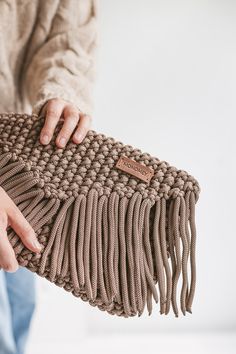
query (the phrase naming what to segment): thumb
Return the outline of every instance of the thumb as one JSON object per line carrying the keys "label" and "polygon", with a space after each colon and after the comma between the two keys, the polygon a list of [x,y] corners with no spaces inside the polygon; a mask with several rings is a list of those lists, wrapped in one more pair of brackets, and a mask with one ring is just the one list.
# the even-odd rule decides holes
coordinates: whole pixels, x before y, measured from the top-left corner
{"label": "thumb", "polygon": [[12,200],[10,207],[7,210],[8,220],[9,224],[14,230],[21,239],[24,244],[26,247],[34,252],[40,252],[42,248],[42,246],[38,241],[35,233],[32,227],[26,219],[20,210],[15,204]]}

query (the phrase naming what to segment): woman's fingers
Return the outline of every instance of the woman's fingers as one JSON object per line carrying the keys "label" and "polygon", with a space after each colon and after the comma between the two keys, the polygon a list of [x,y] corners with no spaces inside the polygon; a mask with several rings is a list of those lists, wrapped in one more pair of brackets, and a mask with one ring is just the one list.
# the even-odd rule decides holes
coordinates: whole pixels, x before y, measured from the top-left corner
{"label": "woman's fingers", "polygon": [[40,142],[43,144],[48,144],[52,138],[54,131],[59,120],[62,114],[65,104],[64,100],[58,99],[51,99],[47,103],[45,111],[46,111],[46,115],[45,122],[40,134]]}
{"label": "woman's fingers", "polygon": [[0,210],[0,267],[9,272],[14,272],[19,268],[18,263],[16,259],[14,251],[8,239],[6,230],[7,226],[7,216],[4,210]]}
{"label": "woman's fingers", "polygon": [[91,116],[81,113],[77,107],[69,102],[59,98],[55,98],[48,101],[45,105],[42,110],[46,114],[45,122],[40,134],[40,142],[43,144],[48,144],[52,138],[55,128],[61,117],[65,118],[64,119],[63,125],[56,139],[56,145],[60,148],[64,148],[72,135],[73,135],[73,141],[77,144],[82,142],[87,133],[90,128],[91,124]]}
{"label": "woman's fingers", "polygon": [[80,117],[79,123],[73,136],[73,141],[76,143],[81,143],[85,137],[87,133],[90,128],[92,119],[91,120],[91,116],[83,114]]}
{"label": "woman's fingers", "polygon": [[9,198],[10,199],[9,204],[9,206],[6,211],[7,212],[9,225],[13,228],[17,235],[19,236],[26,247],[36,253],[41,251],[42,247],[38,241],[35,233],[33,229],[29,223],[21,212],[19,208],[15,205],[13,201]]}
{"label": "woman's fingers", "polygon": [[0,266],[6,271],[11,272],[15,272],[18,268],[19,266],[13,249],[8,239],[6,230],[4,230],[0,225]]}
{"label": "woman's fingers", "polygon": [[67,105],[64,109],[63,113],[64,119],[64,123],[57,137],[56,142],[57,146],[61,148],[65,147],[72,134],[78,123],[80,117],[79,116],[79,111],[72,105]]}

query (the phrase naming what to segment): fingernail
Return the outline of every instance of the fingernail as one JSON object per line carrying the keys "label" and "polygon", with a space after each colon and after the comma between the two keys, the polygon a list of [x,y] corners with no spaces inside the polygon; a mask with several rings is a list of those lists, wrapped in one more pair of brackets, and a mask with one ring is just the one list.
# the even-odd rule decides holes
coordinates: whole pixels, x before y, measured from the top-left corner
{"label": "fingernail", "polygon": [[82,134],[78,132],[76,132],[75,135],[75,139],[77,140],[81,140],[82,138]]}
{"label": "fingernail", "polygon": [[66,140],[63,136],[62,139],[61,137],[59,141],[60,145],[65,146],[66,142]]}
{"label": "fingernail", "polygon": [[42,245],[37,241],[39,240],[33,240],[32,242],[33,246],[39,250],[40,252],[42,248]]}
{"label": "fingernail", "polygon": [[44,144],[47,144],[49,141],[49,136],[47,134],[43,134],[41,139]]}

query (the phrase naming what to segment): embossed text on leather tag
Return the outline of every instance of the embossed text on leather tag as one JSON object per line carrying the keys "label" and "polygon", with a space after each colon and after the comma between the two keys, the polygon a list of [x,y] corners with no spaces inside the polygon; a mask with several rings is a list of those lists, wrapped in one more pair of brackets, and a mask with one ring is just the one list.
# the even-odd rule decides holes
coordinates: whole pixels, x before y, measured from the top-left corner
{"label": "embossed text on leather tag", "polygon": [[117,162],[116,165],[116,167],[123,171],[124,171],[144,181],[149,183],[154,174],[154,170],[149,167],[146,166],[125,156],[121,156]]}

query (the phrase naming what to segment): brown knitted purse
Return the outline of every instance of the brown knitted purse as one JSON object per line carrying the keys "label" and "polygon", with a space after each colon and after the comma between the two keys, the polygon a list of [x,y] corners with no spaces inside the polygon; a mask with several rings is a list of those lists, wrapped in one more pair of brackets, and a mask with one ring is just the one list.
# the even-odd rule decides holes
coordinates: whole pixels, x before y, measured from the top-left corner
{"label": "brown knitted purse", "polygon": [[[127,317],[143,314],[146,303],[149,315],[152,313],[152,296],[160,305],[160,314],[168,314],[171,304],[176,318],[178,314],[177,296],[178,290],[178,279],[182,278],[180,301],[182,313],[190,312],[194,296],[196,281],[195,249],[196,245],[195,207],[200,191],[199,183],[184,170],[180,170],[159,159],[114,139],[90,130],[82,143],[78,145],[70,141],[64,149],[58,148],[55,143],[56,136],[64,121],[60,120],[51,143],[45,146],[40,143],[39,136],[45,118],[36,115],[8,113],[1,113],[0,118],[0,184],[12,199],[35,230],[39,241],[45,246],[40,254],[35,254],[26,248],[12,228],[8,227],[8,235],[17,257],[19,264],[34,272],[102,310],[106,310],[110,314]],[[192,275],[190,285],[188,278],[188,265]]]}

